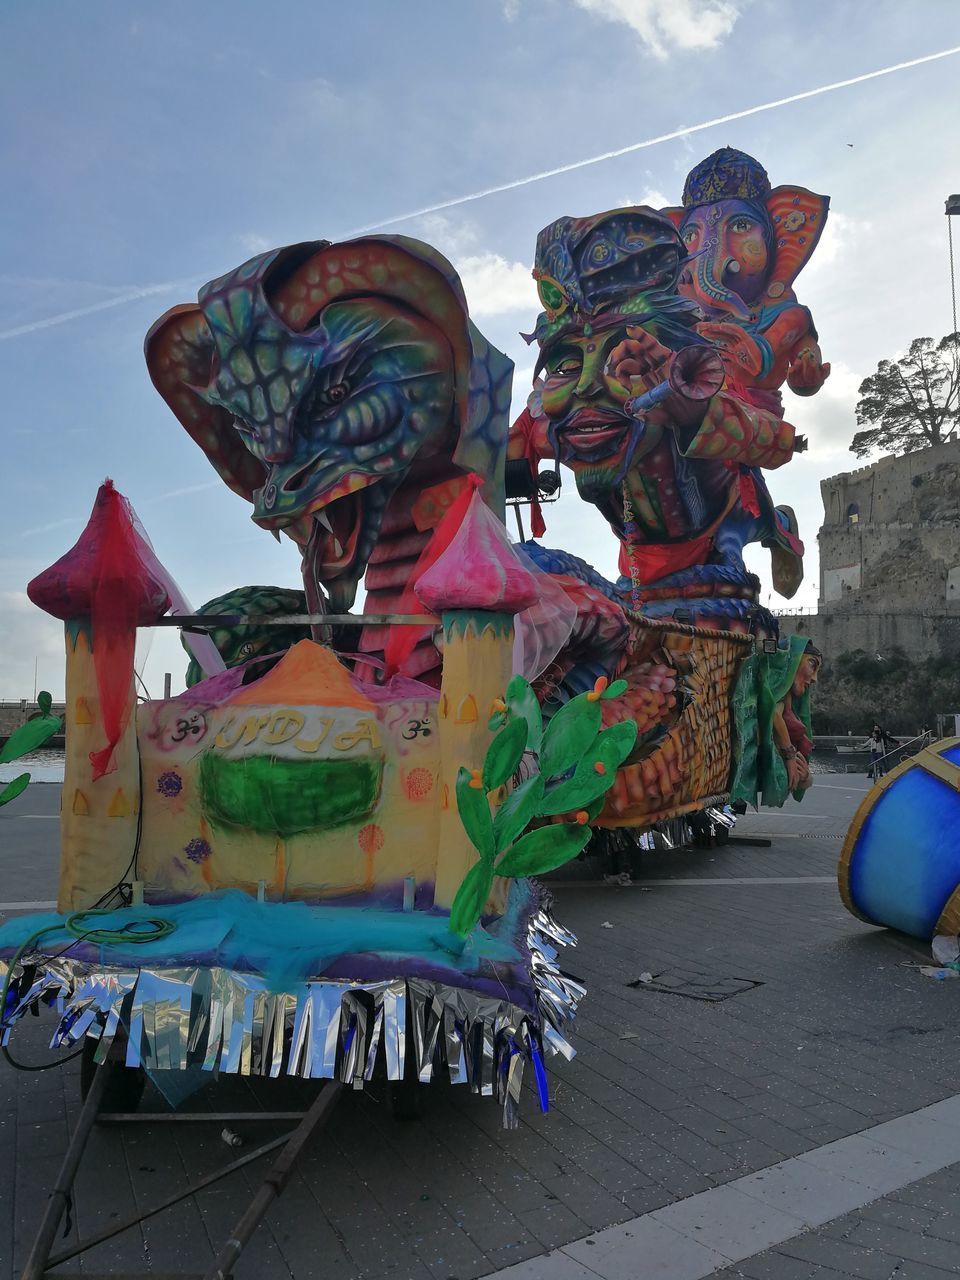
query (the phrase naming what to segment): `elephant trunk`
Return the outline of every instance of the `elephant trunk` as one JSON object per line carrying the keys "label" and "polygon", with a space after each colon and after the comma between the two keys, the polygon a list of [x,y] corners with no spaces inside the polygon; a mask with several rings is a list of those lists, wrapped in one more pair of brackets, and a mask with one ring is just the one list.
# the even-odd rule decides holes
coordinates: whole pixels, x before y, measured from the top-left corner
{"label": "elephant trunk", "polygon": [[717,251],[717,246],[713,244],[707,246],[706,250],[698,255],[695,262],[695,273],[697,292],[707,304],[723,312],[730,313],[743,320],[747,320],[750,315],[750,310],[738,294],[723,283],[722,276],[724,270],[725,260]]}

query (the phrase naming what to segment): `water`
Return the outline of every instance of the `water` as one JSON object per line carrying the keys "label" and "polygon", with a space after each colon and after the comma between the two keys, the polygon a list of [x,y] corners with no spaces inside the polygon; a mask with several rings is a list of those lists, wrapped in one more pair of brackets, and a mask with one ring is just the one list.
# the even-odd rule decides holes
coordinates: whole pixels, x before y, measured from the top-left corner
{"label": "water", "polygon": [[868,772],[870,761],[869,753],[851,753],[819,752],[815,750],[809,762],[811,771],[814,775],[827,774],[857,774],[864,776]]}
{"label": "water", "polygon": [[64,778],[65,754],[63,748],[42,747],[12,762],[0,765],[0,784],[6,784],[26,771],[30,773],[32,783],[62,783]]}

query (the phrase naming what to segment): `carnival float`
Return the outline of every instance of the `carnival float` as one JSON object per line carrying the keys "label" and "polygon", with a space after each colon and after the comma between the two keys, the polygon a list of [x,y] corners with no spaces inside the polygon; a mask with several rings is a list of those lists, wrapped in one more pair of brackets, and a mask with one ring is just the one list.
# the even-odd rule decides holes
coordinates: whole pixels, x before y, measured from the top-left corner
{"label": "carnival float", "polygon": [[[235,586],[192,613],[126,499],[107,480],[78,544],[28,586],[33,602],[65,623],[66,745],[58,912],[20,917],[1,928],[4,1044],[30,1010],[56,1006],[55,1047],[84,1046],[94,1112],[111,1073],[146,1071],[156,1082],[190,1071],[297,1077],[360,1089],[377,1075],[410,1086],[443,1076],[499,1101],[505,1124],[516,1125],[525,1065],[547,1109],[546,1057],[573,1054],[565,1034],[584,989],[558,967],[558,946],[572,943],[534,877],[577,857],[597,830],[638,833],[733,800],[779,804],[809,787],[809,691],[821,659],[802,640],[783,645],[741,553],[750,541],[770,548],[776,589],[789,597],[801,582],[803,550],[791,508],[775,504],[764,479],[804,446],[783,414],[780,386],[811,395],[827,376],[810,313],[796,301],[792,284],[822,233],[829,201],[797,187],[774,187],[752,157],[724,148],[691,171],[678,209],[627,208],[551,222],[537,237],[534,272],[543,309],[532,330],[538,369],[526,410],[510,425],[512,363],[473,326],[457,272],[435,248],[400,235],[302,243],[253,257],[159,319],[145,338],[146,364],[157,391],[259,528],[290,543],[303,568],[303,593]],[[541,501],[556,482],[551,463],[609,523],[622,575],[611,582],[572,552],[544,545]],[[176,624],[192,652],[185,693],[137,703],[133,673],[136,630]],[[528,503],[533,536],[513,545],[504,524],[506,500]]]}

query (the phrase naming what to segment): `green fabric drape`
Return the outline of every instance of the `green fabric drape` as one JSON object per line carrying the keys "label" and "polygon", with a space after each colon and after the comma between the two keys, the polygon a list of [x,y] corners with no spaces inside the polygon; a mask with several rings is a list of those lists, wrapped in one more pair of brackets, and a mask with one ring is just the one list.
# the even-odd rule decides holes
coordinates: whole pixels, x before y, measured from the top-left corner
{"label": "green fabric drape", "polygon": [[[781,807],[788,796],[787,770],[773,736],[773,718],[777,706],[789,693],[807,648],[808,637],[794,635],[774,653],[754,653],[743,663],[733,698],[733,712],[737,743],[737,754],[731,798],[757,806],[758,793],[764,805]],[[808,689],[802,696],[793,700],[793,710],[811,737],[810,694]],[[798,789],[793,792],[795,800],[801,801],[805,791]]]}

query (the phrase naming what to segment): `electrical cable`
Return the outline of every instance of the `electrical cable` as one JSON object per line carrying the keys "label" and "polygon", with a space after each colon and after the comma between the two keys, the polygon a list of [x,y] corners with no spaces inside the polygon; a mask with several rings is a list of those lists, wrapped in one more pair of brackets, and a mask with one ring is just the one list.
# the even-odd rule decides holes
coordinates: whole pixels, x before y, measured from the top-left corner
{"label": "electrical cable", "polygon": [[[91,908],[70,914],[64,922],[45,926],[31,934],[18,948],[9,963],[0,994],[0,1031],[6,1022],[8,998],[14,971],[24,954],[47,933],[65,931],[73,936],[73,940],[55,954],[60,957],[83,940],[100,946],[122,943],[132,946],[160,940],[171,935],[178,927],[175,921],[161,917],[141,918],[114,928],[84,928],[80,922],[92,916],[107,916],[113,914],[112,909]],[[34,1065],[19,1063],[4,1044],[0,1049],[0,1053],[9,1064],[16,1069],[26,1071],[40,1071],[62,1066],[83,1053],[83,1046],[67,1056],[47,1063]],[[144,933],[144,925],[149,931]]]}
{"label": "electrical cable", "polygon": [[133,852],[126,868],[119,880],[94,903],[91,910],[99,908],[112,901],[115,896],[119,896],[121,905],[131,905],[123,893],[123,885],[129,882],[131,871],[135,880],[137,862],[142,836],[143,810],[142,804],[143,786],[142,761],[138,755],[138,773],[140,802],[137,808],[137,820]]}

